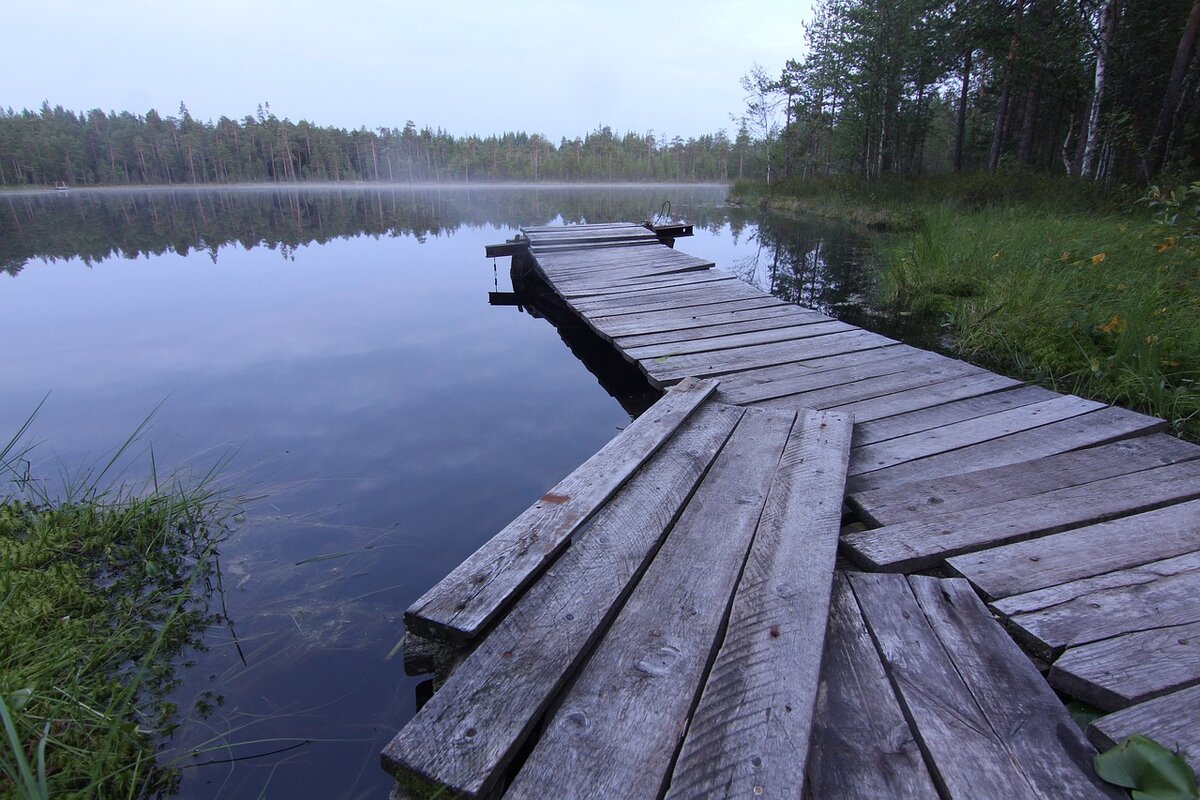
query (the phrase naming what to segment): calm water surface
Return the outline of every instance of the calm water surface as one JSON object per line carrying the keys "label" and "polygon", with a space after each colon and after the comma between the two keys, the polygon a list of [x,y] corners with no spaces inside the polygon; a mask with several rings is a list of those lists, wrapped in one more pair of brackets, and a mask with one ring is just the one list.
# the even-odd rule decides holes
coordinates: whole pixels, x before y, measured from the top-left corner
{"label": "calm water surface", "polygon": [[[636,402],[611,396],[549,323],[512,307],[489,307],[487,291],[509,291],[506,262],[494,269],[482,247],[511,237],[519,224],[647,219],[670,200],[673,217],[696,225],[696,236],[677,245],[788,299],[888,332],[886,324],[861,303],[871,284],[858,232],[823,222],[776,219],[723,205],[724,187],[340,188],[109,191],[0,195],[0,302],[0,350],[6,378],[0,386],[0,439],[8,438],[48,392],[34,426],[36,475],[98,463],[161,403],[140,451],[152,448],[157,469],[203,469],[229,456],[221,481],[244,499],[244,513],[220,555],[227,624],[207,633],[208,648],[179,669],[181,725],[163,755],[185,765],[181,797],[386,797],[391,782],[378,766],[378,751],[415,712],[418,678],[406,677],[394,648],[402,635],[402,610],[549,487],[627,425]],[[203,696],[222,699],[204,718],[193,709]],[[130,481],[145,477],[145,457],[124,474]]]}

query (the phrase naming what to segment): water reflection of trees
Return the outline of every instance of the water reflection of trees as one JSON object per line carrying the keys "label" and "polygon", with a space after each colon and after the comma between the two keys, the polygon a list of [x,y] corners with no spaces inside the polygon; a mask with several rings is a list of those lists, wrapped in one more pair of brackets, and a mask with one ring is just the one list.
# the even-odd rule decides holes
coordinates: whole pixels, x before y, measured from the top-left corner
{"label": "water reflection of trees", "polygon": [[755,242],[754,251],[734,262],[733,269],[742,279],[784,300],[844,317],[847,310],[858,305],[871,290],[871,276],[864,259],[865,238],[854,229],[824,220],[786,218],[766,215],[748,236],[747,243]]}
{"label": "water reflection of trees", "polygon": [[112,258],[206,251],[215,261],[223,245],[278,248],[285,258],[298,246],[361,235],[439,237],[465,227],[515,228],[521,225],[607,220],[640,220],[653,218],[667,199],[697,227],[718,231],[725,223],[722,186],[647,186],[502,188],[308,187],[49,192],[0,195],[0,268],[15,276],[29,260],[81,259],[90,265]]}

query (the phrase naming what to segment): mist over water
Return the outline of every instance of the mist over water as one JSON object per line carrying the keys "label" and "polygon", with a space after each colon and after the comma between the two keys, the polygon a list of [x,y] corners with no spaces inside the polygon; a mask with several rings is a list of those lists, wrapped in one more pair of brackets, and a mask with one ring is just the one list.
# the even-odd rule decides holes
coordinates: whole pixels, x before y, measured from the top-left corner
{"label": "mist over water", "polygon": [[[482,247],[511,237],[522,224],[651,219],[669,202],[672,217],[696,225],[696,235],[676,245],[783,297],[877,328],[880,319],[860,302],[871,286],[859,232],[823,222],[776,219],[724,204],[725,187],[303,187],[0,194],[0,311],[0,349],[7,378],[0,387],[0,437],[10,436],[46,393],[50,394],[34,425],[34,475],[93,464],[121,442],[161,402],[142,449],[152,446],[157,470],[206,466],[232,452],[221,482],[244,499],[244,513],[221,553],[223,600],[230,624],[211,629],[207,648],[179,670],[180,727],[162,755],[185,765],[181,797],[386,797],[391,781],[378,767],[378,751],[414,713],[417,678],[406,677],[394,648],[403,633],[402,610],[628,422],[630,417],[546,321],[512,307],[489,307],[486,292],[510,290],[507,258],[493,266]],[[131,481],[146,475],[144,459],[124,474]]]}

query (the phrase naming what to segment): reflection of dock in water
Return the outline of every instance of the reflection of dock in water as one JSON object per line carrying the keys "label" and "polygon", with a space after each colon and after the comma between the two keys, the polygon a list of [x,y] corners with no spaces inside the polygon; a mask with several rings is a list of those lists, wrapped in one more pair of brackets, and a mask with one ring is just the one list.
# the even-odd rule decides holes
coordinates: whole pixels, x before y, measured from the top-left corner
{"label": "reflection of dock in water", "polygon": [[[619,224],[529,228],[488,255],[513,255],[514,287],[592,367],[604,349],[665,395],[598,453],[561,481],[406,612],[410,636],[443,642],[455,667],[442,688],[384,751],[384,764],[413,793],[523,796],[1124,796],[1095,777],[1094,752],[1131,733],[1147,734],[1199,765],[1200,761],[1200,447],[1166,436],[1162,420],[1033,386],[890,339],[772,297],[660,240],[686,232]],[[1054,690],[1104,711],[1083,733]]]}

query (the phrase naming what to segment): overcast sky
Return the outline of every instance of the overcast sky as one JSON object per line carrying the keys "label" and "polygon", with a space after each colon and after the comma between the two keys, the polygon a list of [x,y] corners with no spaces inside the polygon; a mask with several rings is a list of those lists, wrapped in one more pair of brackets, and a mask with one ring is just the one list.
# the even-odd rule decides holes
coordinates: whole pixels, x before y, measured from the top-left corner
{"label": "overcast sky", "polygon": [[543,133],[554,141],[607,124],[617,130],[687,136],[733,128],[730,117],[744,106],[738,78],[756,62],[776,74],[788,57],[799,57],[811,0],[744,2],[697,0],[688,3],[535,1],[527,2],[444,0],[206,0],[14,0],[5,11],[7,33],[0,55],[0,106],[37,109],[43,100],[75,110],[95,109],[176,114],[182,100],[196,119],[242,118],[266,100],[276,116],[342,127],[402,126],[408,120],[460,134],[520,130]]}

